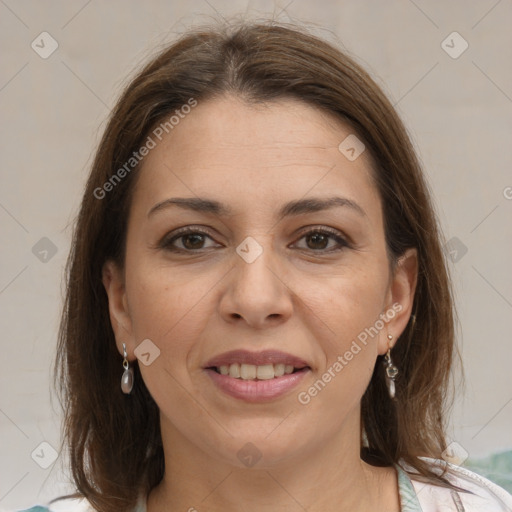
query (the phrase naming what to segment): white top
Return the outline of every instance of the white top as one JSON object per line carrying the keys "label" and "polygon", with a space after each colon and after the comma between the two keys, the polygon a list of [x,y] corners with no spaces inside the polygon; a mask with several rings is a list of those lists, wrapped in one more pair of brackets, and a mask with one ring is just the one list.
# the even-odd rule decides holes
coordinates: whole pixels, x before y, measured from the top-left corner
{"label": "white top", "polygon": [[[443,466],[447,465],[449,469],[445,476],[452,484],[472,492],[471,494],[456,491],[415,480],[414,476],[399,470],[399,479],[401,473],[407,476],[415,492],[418,505],[409,509],[404,501],[405,495],[401,489],[401,512],[409,511],[430,512],[512,512],[512,495],[504,489],[486,478],[465,468],[451,464],[442,460],[424,457],[419,457],[430,463],[434,471],[440,475]],[[416,472],[412,467],[402,462],[404,469],[412,472]]]}
{"label": "white top", "polygon": [[[443,465],[447,465],[449,470],[444,477],[455,485],[472,492],[473,494],[458,492],[445,488],[415,480],[413,474],[406,473],[404,469],[413,473],[417,473],[414,469],[403,461],[399,461],[401,466],[395,466],[397,470],[401,508],[401,512],[512,512],[512,495],[503,488],[483,477],[465,468],[448,463],[443,460],[421,457],[424,460],[430,462],[434,471],[440,474]],[[95,512],[85,499],[57,501],[47,508],[34,507],[23,512]],[[132,512],[146,512],[146,500],[142,495],[138,504]]]}

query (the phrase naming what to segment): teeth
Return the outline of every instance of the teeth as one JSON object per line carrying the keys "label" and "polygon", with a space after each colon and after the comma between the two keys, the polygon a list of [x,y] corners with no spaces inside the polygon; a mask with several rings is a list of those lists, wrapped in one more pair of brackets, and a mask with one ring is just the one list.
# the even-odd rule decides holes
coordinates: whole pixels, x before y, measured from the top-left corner
{"label": "teeth", "polygon": [[285,371],[285,365],[283,364],[278,364],[274,365],[274,376],[277,377],[284,375]]}
{"label": "teeth", "polygon": [[232,363],[229,367],[229,373],[230,377],[239,378],[240,378],[241,374],[240,373],[240,365],[237,363],[233,364]]}
{"label": "teeth", "polygon": [[228,375],[234,378],[240,378],[244,380],[252,380],[256,379],[263,380],[269,380],[275,377],[280,377],[284,375],[293,373],[294,369],[294,365],[274,364],[270,364],[255,366],[257,365],[233,363],[234,364],[217,367],[218,372],[223,375]]}
{"label": "teeth", "polygon": [[275,372],[273,364],[269,364],[267,365],[258,366],[256,370],[256,375],[259,380],[268,380],[274,378]]}
{"label": "teeth", "polygon": [[245,364],[241,364],[240,367],[240,377],[245,380],[254,379],[256,378],[257,372],[257,367],[254,365]]}

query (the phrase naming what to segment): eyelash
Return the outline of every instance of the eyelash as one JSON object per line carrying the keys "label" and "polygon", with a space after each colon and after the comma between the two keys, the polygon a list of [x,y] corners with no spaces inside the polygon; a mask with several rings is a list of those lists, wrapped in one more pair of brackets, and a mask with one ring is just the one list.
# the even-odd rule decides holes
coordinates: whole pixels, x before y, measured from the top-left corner
{"label": "eyelash", "polygon": [[[158,247],[174,253],[187,253],[192,254],[206,251],[202,249],[193,250],[177,248],[172,246],[173,242],[188,235],[201,234],[212,238],[208,232],[200,228],[194,228],[186,227],[180,229],[173,233],[172,237],[165,236],[158,245]],[[327,235],[338,243],[340,247],[332,249],[321,249],[317,250],[311,249],[301,249],[299,250],[315,253],[326,253],[337,252],[351,247],[347,240],[340,235],[338,231],[331,228],[321,227],[323,228],[314,228],[301,234],[299,240],[309,235],[316,234],[320,234]]]}

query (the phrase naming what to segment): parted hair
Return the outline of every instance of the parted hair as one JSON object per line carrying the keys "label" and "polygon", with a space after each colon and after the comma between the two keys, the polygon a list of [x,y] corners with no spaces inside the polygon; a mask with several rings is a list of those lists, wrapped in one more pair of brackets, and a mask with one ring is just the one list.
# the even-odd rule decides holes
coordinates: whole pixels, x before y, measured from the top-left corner
{"label": "parted hair", "polygon": [[123,269],[128,215],[140,163],[100,198],[97,193],[143,144],[153,129],[193,98],[199,103],[229,93],[251,102],[270,102],[283,98],[294,98],[339,118],[363,141],[372,160],[372,176],[381,198],[388,258],[392,272],[399,258],[409,247],[418,249],[418,275],[411,319],[393,348],[393,361],[400,371],[396,384],[396,402],[389,399],[380,355],[361,403],[361,458],[372,465],[390,466],[403,459],[425,480],[445,487],[450,485],[444,473],[436,474],[422,457],[441,458],[444,448],[448,414],[453,405],[455,357],[461,358],[455,341],[456,319],[452,286],[443,249],[443,237],[427,182],[409,136],[393,105],[369,74],[347,52],[300,26],[269,21],[257,22],[236,21],[189,30],[153,57],[126,86],[112,111],[94,157],[75,224],[66,270],[66,289],[55,360],[55,386],[63,411],[62,449],[68,456],[76,497],[85,497],[98,512],[125,512],[133,508],[140,494],[146,494],[161,481],[164,473],[164,456],[159,421],[159,409],[143,382],[138,366],[134,365],[136,385],[130,395],[124,395],[120,388],[122,366],[109,316],[108,299],[102,281],[102,267],[107,260],[115,260]]}

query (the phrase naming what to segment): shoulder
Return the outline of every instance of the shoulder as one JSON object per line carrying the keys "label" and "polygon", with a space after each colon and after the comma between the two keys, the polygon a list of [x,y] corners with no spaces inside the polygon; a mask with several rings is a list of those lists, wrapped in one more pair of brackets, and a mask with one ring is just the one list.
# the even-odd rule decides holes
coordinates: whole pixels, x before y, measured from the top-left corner
{"label": "shoulder", "polygon": [[[434,471],[440,474],[446,465],[448,470],[444,477],[456,486],[470,492],[456,492],[450,489],[423,482],[415,479],[413,474],[409,472],[409,476],[413,485],[422,508],[423,512],[435,512],[447,510],[471,512],[512,512],[512,496],[506,490],[482,476],[466,468],[460,467],[442,460],[425,457],[420,458],[429,463]],[[404,469],[415,471],[411,468],[404,467]]]}

